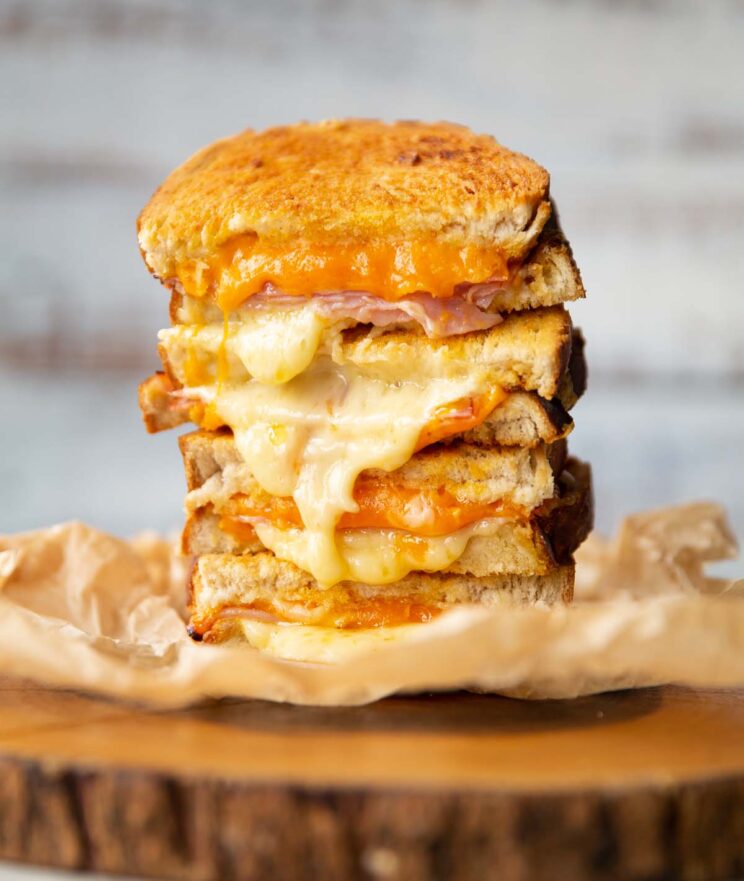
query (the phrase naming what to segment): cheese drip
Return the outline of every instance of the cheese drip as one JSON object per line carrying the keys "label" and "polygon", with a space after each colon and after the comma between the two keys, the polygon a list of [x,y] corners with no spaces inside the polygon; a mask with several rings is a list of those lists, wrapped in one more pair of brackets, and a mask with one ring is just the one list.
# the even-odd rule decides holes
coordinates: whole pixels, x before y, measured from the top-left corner
{"label": "cheese drip", "polygon": [[[444,376],[422,375],[412,363],[405,379],[391,374],[384,361],[362,370],[354,365],[337,363],[331,353],[343,325],[319,317],[311,307],[290,312],[258,311],[248,319],[195,327],[178,326],[159,334],[171,368],[184,382],[186,393],[206,405],[204,424],[231,427],[239,453],[261,487],[272,496],[293,497],[305,529],[281,532],[265,522],[256,526],[260,539],[279,556],[297,563],[325,586],[348,578],[369,583],[396,580],[413,568],[434,570],[445,568],[462,553],[467,541],[453,535],[423,551],[410,546],[406,552],[388,536],[378,535],[372,549],[337,541],[336,526],[344,513],[359,511],[352,492],[359,473],[373,468],[391,472],[407,462],[425,437],[449,405],[491,393],[484,373],[470,365],[450,365]],[[248,376],[243,380],[231,380],[230,359],[243,365]]]}
{"label": "cheese drip", "polygon": [[[398,382],[364,373],[352,365],[338,365],[328,356],[319,354],[305,371],[279,386],[253,380],[237,385],[221,384],[191,391],[202,396],[216,420],[231,427],[238,450],[261,487],[271,495],[293,497],[305,528],[300,539],[270,535],[270,526],[261,527],[267,544],[280,556],[295,560],[320,583],[329,585],[349,577],[349,566],[337,547],[335,529],[342,514],[359,510],[352,491],[358,475],[367,469],[395,470],[407,462],[416,449],[422,430],[442,407],[454,401],[482,393],[486,383],[477,372],[416,381],[414,370],[410,379]],[[379,581],[379,575],[358,571],[354,579],[369,582]]]}
{"label": "cheese drip", "polygon": [[[489,519],[476,522],[447,535],[437,536],[419,536],[390,529],[359,529],[338,531],[335,536],[336,556],[333,583],[344,580],[375,584],[387,584],[401,580],[412,571],[440,571],[447,568],[463,554],[470,540],[476,536],[493,534],[498,527],[498,519]],[[254,523],[254,528],[261,542],[278,556],[313,574],[320,581],[316,573],[315,538],[311,531],[299,529],[281,529],[265,521]]]}
{"label": "cheese drip", "polygon": [[[225,379],[230,372],[229,364],[233,358],[242,365],[251,378],[271,385],[285,383],[305,370],[325,342],[324,333],[334,322],[320,316],[310,307],[281,311],[274,310],[258,311],[240,321],[226,321],[224,325],[212,324],[192,326],[180,325],[160,331],[158,337],[176,375],[189,386],[207,384],[217,379]],[[336,323],[328,334],[332,339],[346,324]]]}

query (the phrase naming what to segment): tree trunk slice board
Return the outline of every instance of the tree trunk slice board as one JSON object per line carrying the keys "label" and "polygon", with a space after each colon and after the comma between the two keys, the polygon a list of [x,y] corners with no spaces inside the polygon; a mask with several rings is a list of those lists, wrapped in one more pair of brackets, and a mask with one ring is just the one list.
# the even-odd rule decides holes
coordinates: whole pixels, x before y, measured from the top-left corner
{"label": "tree trunk slice board", "polygon": [[193,881],[355,881],[490,881],[670,881],[733,881],[744,876],[744,692],[703,692],[669,687],[607,694],[570,701],[525,702],[471,693],[396,698],[359,708],[301,708],[262,702],[219,701],[184,710],[157,712],[9,680],[0,680],[0,859],[85,870]]}

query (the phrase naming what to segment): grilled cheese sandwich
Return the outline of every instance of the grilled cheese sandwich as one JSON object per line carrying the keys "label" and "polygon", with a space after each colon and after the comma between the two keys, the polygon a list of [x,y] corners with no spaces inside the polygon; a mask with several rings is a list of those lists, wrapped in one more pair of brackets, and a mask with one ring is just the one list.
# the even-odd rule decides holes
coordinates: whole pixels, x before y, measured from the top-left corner
{"label": "grilled cheese sandwich", "polygon": [[[248,559],[310,585],[307,602],[333,607],[333,613],[314,622],[375,620],[381,627],[423,619],[440,605],[405,599],[406,613],[384,592],[446,572],[481,579],[505,575],[544,578],[557,566],[568,573],[572,549],[590,527],[589,478],[570,517],[572,539],[556,533],[557,554],[537,512],[545,505],[566,509],[554,477],[562,474],[571,407],[583,390],[582,347],[562,304],[585,294],[572,255],[552,215],[547,173],[529,159],[458,126],[349,120],[243,133],[200,152],[172,174],[143,211],[138,224],[139,244],[148,267],[170,289],[173,326],[159,333],[163,371],[141,385],[140,401],[148,430],[158,430],[192,420],[201,430],[183,448],[190,489],[184,548],[198,557],[192,600],[193,620],[240,618],[238,604],[204,611],[201,600],[228,567],[249,577]],[[374,616],[349,607],[366,584],[375,592]],[[251,613],[279,614],[276,596],[250,602]],[[209,456],[227,459],[199,482],[192,478]],[[532,477],[522,478],[517,462],[530,462]],[[469,468],[480,469],[480,479],[461,476]],[[307,609],[291,620],[314,618]]]}

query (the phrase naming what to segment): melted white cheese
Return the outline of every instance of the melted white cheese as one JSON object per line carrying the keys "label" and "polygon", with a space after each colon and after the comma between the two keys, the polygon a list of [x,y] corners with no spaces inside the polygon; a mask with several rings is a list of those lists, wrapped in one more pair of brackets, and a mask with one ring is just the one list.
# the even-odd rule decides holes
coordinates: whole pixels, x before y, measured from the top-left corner
{"label": "melted white cheese", "polygon": [[[221,349],[224,354],[238,359],[251,377],[266,384],[281,384],[302,373],[310,364],[324,341],[324,332],[333,324],[330,320],[322,318],[310,307],[282,311],[272,310],[257,310],[239,321],[229,321],[226,327],[216,324],[197,326],[180,325],[160,331],[159,337],[178,376],[179,381],[187,381],[182,366],[190,351],[198,351],[216,363]],[[343,325],[336,325],[331,334],[333,338]]]}
{"label": "melted white cheese", "polygon": [[311,363],[321,343],[323,332],[330,322],[319,317],[312,309],[302,308],[279,313],[272,312],[258,313],[250,323],[242,323],[228,332],[228,344],[252,377],[261,382],[273,384],[284,383],[303,372]]}
{"label": "melted white cheese", "polygon": [[319,582],[331,584],[341,580],[356,581],[373,584],[386,584],[398,581],[413,571],[440,571],[447,568],[463,554],[469,542],[474,536],[491,535],[498,529],[499,520],[489,519],[476,522],[447,535],[430,537],[415,536],[392,529],[361,529],[341,530],[335,534],[335,553],[332,558],[322,557],[318,561],[314,533],[296,528],[284,530],[264,521],[255,523],[254,527],[261,542],[278,556],[313,574]]}
{"label": "melted white cheese", "polygon": [[421,637],[422,629],[428,625],[419,623],[385,627],[343,630],[338,628],[286,623],[270,623],[248,617],[240,618],[241,629],[248,644],[264,653],[283,659],[308,663],[335,664],[342,663],[358,655],[377,650],[383,647]]}
{"label": "melted white cheese", "polygon": [[[317,357],[308,370],[283,385],[271,386],[253,380],[238,387],[212,390],[212,407],[233,432],[238,450],[261,487],[272,495],[294,497],[305,527],[298,538],[289,538],[266,526],[258,534],[280,556],[295,561],[321,583],[332,584],[349,577],[349,566],[338,549],[334,527],[344,512],[358,509],[353,497],[354,484],[361,471],[376,468],[390,472],[402,466],[413,454],[421,432],[440,407],[481,390],[475,375],[431,380],[425,384],[412,381],[393,383],[364,375],[351,365],[337,366],[326,356]],[[374,554],[366,553],[370,568],[366,573],[363,566],[353,566],[356,581],[378,582],[380,567],[370,564]],[[447,566],[453,559],[444,552],[441,556]]]}
{"label": "melted white cheese", "polygon": [[467,542],[455,536],[434,543],[417,563],[383,536],[364,549],[359,545],[340,548],[334,528],[343,513],[358,510],[352,494],[358,474],[367,469],[395,470],[405,464],[415,451],[422,430],[447,404],[482,393],[487,387],[485,375],[470,364],[434,377],[417,375],[416,364],[411,364],[405,380],[387,375],[384,361],[362,371],[352,364],[338,364],[329,353],[341,327],[325,324],[310,308],[293,313],[257,313],[251,320],[226,324],[227,336],[217,324],[195,329],[181,326],[161,333],[161,339],[172,355],[175,343],[179,341],[184,357],[188,355],[189,334],[197,334],[202,353],[207,339],[210,357],[219,360],[221,347],[232,357],[239,357],[252,378],[240,383],[217,382],[187,391],[201,398],[232,431],[241,456],[263,489],[274,496],[293,496],[306,529],[287,534],[266,525],[259,527],[259,536],[278,556],[294,561],[326,586],[348,578],[369,583],[396,580],[413,568],[436,570],[449,566],[463,551]]}

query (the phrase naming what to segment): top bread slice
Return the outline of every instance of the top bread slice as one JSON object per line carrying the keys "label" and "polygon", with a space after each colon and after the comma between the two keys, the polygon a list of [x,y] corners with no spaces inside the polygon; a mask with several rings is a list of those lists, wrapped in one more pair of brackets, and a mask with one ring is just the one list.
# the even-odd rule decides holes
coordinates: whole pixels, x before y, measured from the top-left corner
{"label": "top bread slice", "polygon": [[234,236],[250,233],[267,240],[288,242],[298,238],[330,244],[357,241],[395,242],[420,238],[454,244],[498,249],[506,259],[522,259],[550,216],[549,174],[535,162],[498,144],[493,138],[450,123],[396,122],[350,119],[278,127],[259,132],[249,130],[217,142],[199,151],[168,177],[143,210],[138,220],[138,238],[145,261],[154,274],[165,280],[175,277],[181,260],[206,260]]}

